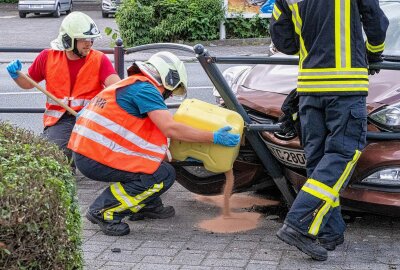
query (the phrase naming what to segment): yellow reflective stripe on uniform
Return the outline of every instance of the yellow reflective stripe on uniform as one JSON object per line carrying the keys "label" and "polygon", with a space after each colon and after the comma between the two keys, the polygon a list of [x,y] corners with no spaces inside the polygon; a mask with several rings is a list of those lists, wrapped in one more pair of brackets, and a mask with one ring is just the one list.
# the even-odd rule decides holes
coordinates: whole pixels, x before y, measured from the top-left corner
{"label": "yellow reflective stripe on uniform", "polygon": [[[344,171],[334,186],[331,188],[313,179],[308,179],[306,183],[305,187],[303,186],[302,190],[326,202],[323,207],[319,209],[312,222],[309,229],[308,233],[312,235],[318,235],[321,223],[324,217],[331,207],[336,207],[340,205],[339,198],[339,192],[358,160],[361,155],[361,151],[357,150],[356,151],[352,159],[347,164]],[[331,198],[327,194],[333,195],[337,194],[337,201],[331,203]],[[326,192],[322,192],[314,187],[310,188],[313,184]]]}
{"label": "yellow reflective stripe on uniform", "polygon": [[350,87],[336,88],[330,87],[326,88],[322,87],[316,88],[307,88],[298,86],[297,91],[298,92],[347,92],[353,92],[368,91],[368,87],[356,87],[348,88]]}
{"label": "yellow reflective stripe on uniform", "polygon": [[351,44],[350,28],[351,24],[350,19],[350,14],[351,2],[348,0],[335,0],[335,58],[336,68],[340,67],[343,68],[351,66]]}
{"label": "yellow reflective stripe on uniform", "polygon": [[140,204],[141,202],[155,193],[160,191],[163,187],[163,181],[159,184],[155,184],[150,188],[146,190],[140,194],[133,196],[129,196],[119,181],[118,183],[111,184],[110,189],[112,194],[121,204],[113,208],[107,209],[103,214],[103,218],[106,220],[113,220],[113,216],[115,212],[120,212],[124,211],[128,209],[135,213],[145,206],[145,204]]}
{"label": "yellow reflective stripe on uniform", "polygon": [[367,50],[374,53],[379,53],[383,51],[385,47],[385,43],[379,44],[381,45],[375,45],[377,46],[371,45],[367,40],[366,44]]}
{"label": "yellow reflective stripe on uniform", "polygon": [[299,66],[301,69],[303,61],[307,56],[308,53],[305,47],[301,32],[302,26],[302,20],[299,14],[298,4],[296,3],[288,3],[290,9],[292,13],[292,20],[294,25],[295,31],[298,35],[299,36],[300,48],[300,55]]}
{"label": "yellow reflective stripe on uniform", "polygon": [[351,161],[348,162],[344,171],[334,186],[333,189],[339,192],[347,178],[357,162],[361,155],[361,151],[357,150],[356,151]]}
{"label": "yellow reflective stripe on uniform", "polygon": [[279,18],[282,12],[280,11],[276,4],[274,4],[274,6],[272,14],[273,15],[275,20],[277,21]]}
{"label": "yellow reflective stripe on uniform", "polygon": [[320,182],[313,179],[308,179],[306,183],[303,185],[302,190],[318,198],[327,202],[328,203],[332,206],[336,205],[338,201],[339,195],[335,190],[328,186]]}
{"label": "yellow reflective stripe on uniform", "polygon": [[327,203],[325,203],[318,212],[315,217],[311,225],[310,226],[308,233],[312,235],[318,235],[321,223],[322,223],[324,217],[328,212],[329,211],[331,206]]}

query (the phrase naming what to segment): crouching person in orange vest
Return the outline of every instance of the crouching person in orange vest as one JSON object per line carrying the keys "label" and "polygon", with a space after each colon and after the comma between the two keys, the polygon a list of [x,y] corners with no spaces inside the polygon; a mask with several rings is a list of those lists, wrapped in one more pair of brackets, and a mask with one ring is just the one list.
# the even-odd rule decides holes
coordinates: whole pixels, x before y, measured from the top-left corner
{"label": "crouching person in orange vest", "polygon": [[228,133],[229,127],[222,128],[215,132],[202,131],[174,121],[166,105],[165,101],[170,95],[186,97],[187,81],[187,74],[183,63],[174,54],[167,52],[159,52],[150,57],[149,61],[143,62],[136,61],[131,68],[133,75],[107,88],[97,95],[80,114],[74,127],[68,147],[72,150],[75,163],[79,170],[87,177],[98,181],[113,182],[90,206],[86,216],[92,223],[98,224],[102,231],[107,235],[119,236],[128,234],[130,230],[128,225],[121,220],[127,216],[131,221],[146,218],[168,218],[176,215],[173,206],[164,206],[159,196],[171,187],[175,179],[175,170],[171,165],[164,161],[167,151],[167,138],[171,138],[191,142],[217,143],[227,146],[234,146],[239,143],[240,135]]}

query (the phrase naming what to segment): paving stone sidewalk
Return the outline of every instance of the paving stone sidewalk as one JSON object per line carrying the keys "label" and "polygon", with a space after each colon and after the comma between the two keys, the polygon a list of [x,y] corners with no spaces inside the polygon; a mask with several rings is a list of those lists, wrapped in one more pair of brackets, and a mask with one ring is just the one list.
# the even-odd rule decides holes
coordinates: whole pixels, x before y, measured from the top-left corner
{"label": "paving stone sidewalk", "polygon": [[[281,221],[274,215],[263,215],[261,219],[261,226],[257,229],[246,232],[230,234],[220,234],[207,232],[199,230],[196,225],[199,220],[210,219],[218,215],[220,208],[201,203],[195,200],[194,195],[175,182],[173,187],[162,196],[164,203],[175,207],[177,216],[166,220],[147,220],[128,222],[132,231],[128,236],[118,237],[105,236],[99,229],[84,218],[83,243],[84,256],[86,264],[84,269],[115,269],[119,270],[136,269],[162,269],[199,270],[224,269],[228,270],[245,269],[251,270],[256,269],[288,269],[306,269],[337,270],[342,269],[367,270],[393,270],[400,269],[400,224],[399,219],[367,215],[363,217],[355,218],[348,226],[345,243],[334,251],[329,253],[329,259],[325,262],[313,261],[295,249],[278,240],[275,234],[281,225]],[[85,213],[88,206],[107,185],[83,178],[79,178],[78,183],[78,192],[82,213]],[[119,248],[121,252],[111,252],[115,248]]]}

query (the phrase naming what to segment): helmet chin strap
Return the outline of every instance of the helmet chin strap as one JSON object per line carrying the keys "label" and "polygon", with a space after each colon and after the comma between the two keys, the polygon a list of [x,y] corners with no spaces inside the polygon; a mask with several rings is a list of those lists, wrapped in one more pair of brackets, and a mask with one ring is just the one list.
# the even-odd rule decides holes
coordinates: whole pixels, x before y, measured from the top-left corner
{"label": "helmet chin strap", "polygon": [[77,46],[77,41],[75,38],[74,43],[74,49],[71,51],[80,58],[84,58],[86,56],[84,56],[78,51]]}

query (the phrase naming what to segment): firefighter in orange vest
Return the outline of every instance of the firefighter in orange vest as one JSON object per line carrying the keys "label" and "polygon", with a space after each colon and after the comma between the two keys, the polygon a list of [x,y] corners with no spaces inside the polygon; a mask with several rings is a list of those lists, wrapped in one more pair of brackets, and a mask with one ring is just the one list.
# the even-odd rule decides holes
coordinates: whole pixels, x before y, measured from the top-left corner
{"label": "firefighter in orange vest", "polygon": [[174,216],[176,210],[171,206],[164,206],[159,196],[170,188],[175,179],[175,170],[170,164],[164,161],[168,148],[167,138],[171,138],[191,142],[215,143],[227,146],[234,146],[239,143],[240,135],[229,133],[230,127],[225,127],[215,132],[202,131],[174,121],[164,101],[171,95],[185,97],[187,86],[187,76],[185,67],[178,57],[169,52],[159,52],[150,57],[149,61],[143,62],[136,61],[130,69],[133,75],[107,88],[97,95],[79,115],[71,136],[68,147],[73,150],[73,155],[76,166],[86,177],[99,181],[108,182],[113,182],[90,206],[86,216],[92,223],[97,224],[106,235],[120,236],[130,233],[129,225],[121,220],[127,216],[131,221],[146,218],[168,218]]}
{"label": "firefighter in orange vest", "polygon": [[[107,56],[97,50],[91,49],[95,39],[100,37],[100,33],[96,25],[92,19],[84,13],[78,12],[71,12],[62,22],[59,33],[58,38],[51,42],[52,49],[45,49],[37,56],[33,63],[29,68],[27,75],[37,82],[44,80],[46,81],[46,89],[55,96],[73,109],[78,112],[96,95],[104,88],[120,80],[120,79]],[[46,104],[46,110],[43,117],[44,129],[44,136],[49,140],[55,143],[66,152],[67,156],[71,157],[71,151],[66,148],[73,127],[75,123],[76,118],[48,97]],[[22,65],[20,60],[15,60],[8,64],[7,69],[10,75],[21,88],[26,89],[30,89],[34,87],[33,85],[22,77],[16,72],[22,70]]]}

